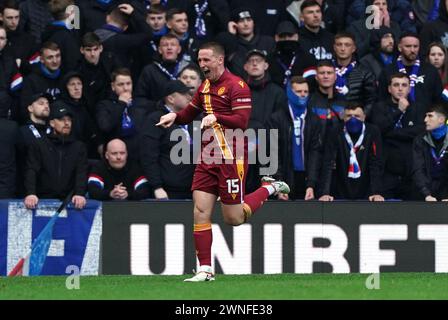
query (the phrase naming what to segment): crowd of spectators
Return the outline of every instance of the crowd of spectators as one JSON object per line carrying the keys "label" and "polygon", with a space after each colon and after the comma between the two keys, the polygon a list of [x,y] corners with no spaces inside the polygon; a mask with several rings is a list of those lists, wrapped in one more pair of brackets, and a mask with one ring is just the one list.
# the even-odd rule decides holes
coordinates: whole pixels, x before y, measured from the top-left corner
{"label": "crowd of spectators", "polygon": [[[198,49],[206,42],[215,41],[224,46],[226,67],[245,81],[251,89],[253,101],[249,129],[277,129],[277,143],[278,171],[274,176],[287,182],[292,189],[289,195],[278,195],[279,200],[313,200],[330,201],[337,199],[381,201],[390,199],[435,201],[448,199],[447,121],[448,117],[448,0],[109,0],[0,0],[0,198],[23,198],[27,208],[35,208],[41,198],[64,198],[73,191],[72,203],[81,209],[88,198],[103,200],[191,199],[191,186],[194,164],[175,164],[169,156],[177,142],[170,139],[172,131],[179,129],[183,139],[191,143],[196,127],[179,125],[166,129],[154,126],[163,114],[182,110],[191,100],[204,78],[196,62]],[[246,189],[250,192],[259,186],[261,164],[257,163],[249,167]],[[257,139],[249,142],[249,153],[259,148]]]}

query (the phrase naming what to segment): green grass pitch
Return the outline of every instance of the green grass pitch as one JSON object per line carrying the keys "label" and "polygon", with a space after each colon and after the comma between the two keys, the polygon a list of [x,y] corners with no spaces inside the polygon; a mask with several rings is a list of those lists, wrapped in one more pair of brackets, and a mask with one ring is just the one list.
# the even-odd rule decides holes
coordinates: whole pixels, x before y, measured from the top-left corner
{"label": "green grass pitch", "polygon": [[306,275],[290,274],[268,275],[217,275],[216,281],[204,283],[185,283],[181,281],[188,276],[104,276],[80,277],[80,289],[67,290],[65,276],[17,277],[12,278],[0,277],[0,299],[76,299],[130,299],[134,300],[145,299],[176,300],[246,300],[268,300],[337,299],[448,299],[448,274],[418,273],[381,273],[380,278],[380,289],[367,289],[365,283],[368,275],[360,274],[316,274]]}

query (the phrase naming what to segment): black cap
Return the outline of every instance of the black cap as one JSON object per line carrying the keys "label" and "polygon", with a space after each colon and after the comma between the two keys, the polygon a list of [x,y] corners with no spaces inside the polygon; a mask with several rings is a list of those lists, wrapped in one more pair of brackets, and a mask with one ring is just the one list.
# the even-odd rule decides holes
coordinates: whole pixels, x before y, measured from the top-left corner
{"label": "black cap", "polygon": [[241,8],[234,9],[232,12],[231,20],[237,22],[241,19],[248,18],[254,19],[253,18],[253,16],[250,10],[251,9],[249,9],[245,7],[239,7]]}
{"label": "black cap", "polygon": [[294,34],[298,33],[298,30],[291,21],[283,21],[279,23],[276,29],[276,33],[277,35],[286,34]]}
{"label": "black cap", "polygon": [[267,52],[264,50],[253,49],[249,51],[248,52],[246,55],[246,61],[252,56],[254,55],[258,55],[265,59],[266,61],[267,57]]}
{"label": "black cap", "polygon": [[69,115],[67,116],[73,117],[73,114],[70,108],[67,104],[60,100],[58,100],[51,104],[50,110],[50,114],[49,118],[50,120],[55,119],[59,119],[63,117]]}
{"label": "black cap", "polygon": [[46,98],[50,104],[53,100],[53,98],[50,94],[43,92],[39,93],[37,93],[29,97],[27,105],[30,105],[36,101],[41,98]]}
{"label": "black cap", "polygon": [[172,94],[176,92],[182,94],[188,93],[190,89],[190,88],[185,85],[184,83],[179,80],[173,80],[169,82],[168,82],[166,86],[165,85],[164,96],[165,97]]}

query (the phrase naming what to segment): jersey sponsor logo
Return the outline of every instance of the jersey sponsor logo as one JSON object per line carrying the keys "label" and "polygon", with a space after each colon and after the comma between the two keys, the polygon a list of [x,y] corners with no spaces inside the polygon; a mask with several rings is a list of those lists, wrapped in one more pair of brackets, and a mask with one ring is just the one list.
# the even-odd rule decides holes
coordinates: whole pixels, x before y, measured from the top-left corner
{"label": "jersey sponsor logo", "polygon": [[218,91],[218,95],[221,96],[223,95],[226,89],[225,87],[220,87]]}
{"label": "jersey sponsor logo", "polygon": [[237,83],[242,87],[240,88],[242,88],[246,87],[245,86],[244,82],[242,80]]}
{"label": "jersey sponsor logo", "polygon": [[249,103],[251,102],[251,98],[238,98],[237,97],[236,102],[240,103],[244,103],[248,102]]}

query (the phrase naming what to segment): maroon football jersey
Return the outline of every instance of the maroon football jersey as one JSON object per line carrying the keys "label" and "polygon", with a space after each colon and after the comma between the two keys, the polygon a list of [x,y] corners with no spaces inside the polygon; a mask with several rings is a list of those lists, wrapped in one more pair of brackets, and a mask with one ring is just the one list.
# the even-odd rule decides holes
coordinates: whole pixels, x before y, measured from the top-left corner
{"label": "maroon football jersey", "polygon": [[[240,78],[226,70],[216,82],[210,82],[208,79],[203,82],[198,89],[190,104],[194,107],[202,111],[207,114],[214,114],[218,117],[218,122],[212,127],[212,131],[202,134],[206,139],[201,141],[203,149],[207,147],[212,148],[211,141],[218,141],[220,152],[225,159],[235,159],[237,140],[233,139],[226,139],[226,130],[230,129],[219,122],[219,115],[227,116],[231,116],[234,111],[242,109],[251,109],[251,94],[248,85]],[[247,143],[245,142],[243,146],[245,155],[247,152]],[[240,129],[245,130],[245,127],[235,127],[232,129]],[[244,122],[249,123],[247,118]],[[250,113],[247,113],[249,119]],[[206,138],[210,135],[210,139]]]}

